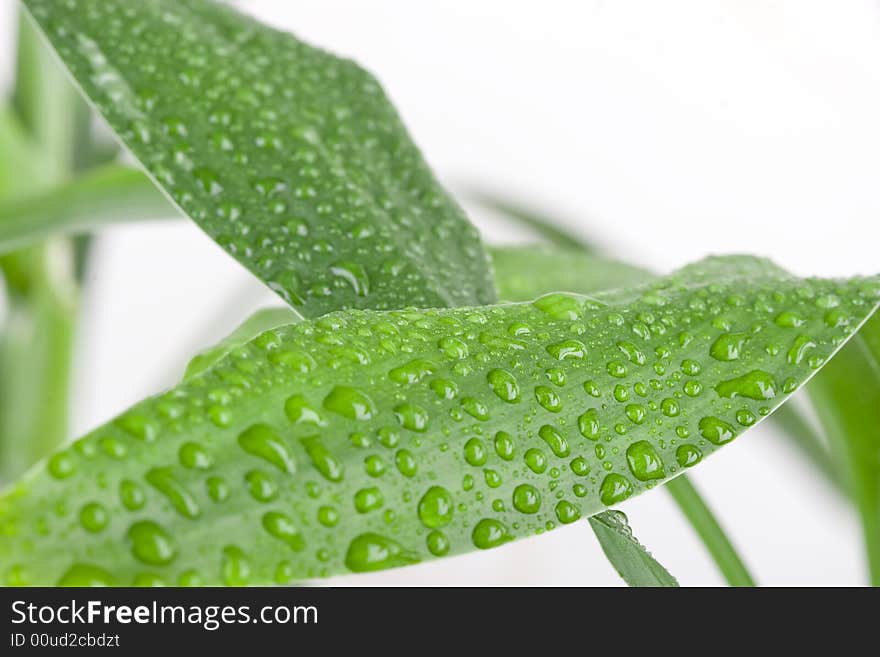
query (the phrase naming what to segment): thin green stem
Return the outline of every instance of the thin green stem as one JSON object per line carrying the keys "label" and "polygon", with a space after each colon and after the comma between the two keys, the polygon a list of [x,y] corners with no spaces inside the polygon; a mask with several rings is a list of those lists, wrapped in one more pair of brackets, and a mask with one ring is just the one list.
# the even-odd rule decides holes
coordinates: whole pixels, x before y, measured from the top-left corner
{"label": "thin green stem", "polygon": [[[0,479],[11,479],[66,438],[67,432],[71,365],[78,292],[75,281],[69,240],[52,239],[0,257],[0,270],[5,278],[8,300],[7,317],[0,340]],[[19,22],[16,79],[13,95],[13,105],[41,164],[37,172],[18,176],[7,190],[11,197],[33,193],[58,184],[72,172],[75,162],[77,132],[83,129],[82,113],[76,111],[78,96],[59,65],[52,56],[27,18],[23,14]]]}
{"label": "thin green stem", "polygon": [[750,587],[755,585],[751,575],[713,513],[688,478],[683,475],[668,482],[665,486],[695,530],[713,558],[719,569],[729,584],[738,587]]}
{"label": "thin green stem", "polygon": [[173,207],[142,172],[119,164],[108,164],[91,170],[83,175],[44,191],[0,203],[0,253],[21,248],[52,235],[81,233],[103,224],[122,221],[129,222],[147,219],[177,216],[178,212]]}

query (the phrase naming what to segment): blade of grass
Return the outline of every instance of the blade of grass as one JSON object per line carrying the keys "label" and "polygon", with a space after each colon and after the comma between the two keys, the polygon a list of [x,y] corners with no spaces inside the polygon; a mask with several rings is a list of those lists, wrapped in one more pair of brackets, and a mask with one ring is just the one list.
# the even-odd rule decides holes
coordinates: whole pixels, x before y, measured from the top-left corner
{"label": "blade of grass", "polygon": [[871,583],[880,587],[880,457],[880,357],[880,319],[873,316],[817,377],[813,379],[807,389],[831,443],[832,448],[846,469],[851,492],[861,518]]}
{"label": "blade of grass", "polygon": [[0,203],[0,253],[20,248],[51,235],[80,233],[108,223],[124,221],[131,222],[140,220],[181,216],[178,212],[140,171],[118,164],[107,164],[54,187]]}
{"label": "blade of grass", "polygon": [[666,483],[665,487],[699,536],[728,583],[736,587],[751,587],[755,584],[748,570],[725,532],[710,509],[689,479],[684,476],[680,476]]}

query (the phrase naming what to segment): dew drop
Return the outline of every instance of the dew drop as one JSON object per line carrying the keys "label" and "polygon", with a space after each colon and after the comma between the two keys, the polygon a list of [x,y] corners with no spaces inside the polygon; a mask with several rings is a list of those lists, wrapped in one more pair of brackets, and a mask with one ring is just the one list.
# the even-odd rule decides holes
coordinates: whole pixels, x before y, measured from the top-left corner
{"label": "dew drop", "polygon": [[129,529],[127,535],[131,543],[132,552],[139,561],[151,565],[165,565],[171,562],[176,555],[176,548],[171,535],[156,523],[148,520],[135,522]]}
{"label": "dew drop", "polygon": [[609,506],[623,501],[631,496],[633,492],[633,487],[631,482],[624,476],[616,473],[611,473],[604,478],[600,486],[600,498],[603,504]]}
{"label": "dew drop", "polygon": [[419,560],[416,554],[405,550],[398,542],[377,534],[368,532],[360,535],[353,539],[349,545],[345,558],[345,565],[351,572],[368,572],[417,563]]}
{"label": "dew drop", "polygon": [[568,456],[570,452],[569,446],[567,441],[560,431],[551,425],[543,425],[539,430],[539,436],[548,446],[555,455],[560,458]]}
{"label": "dew drop", "polygon": [[364,393],[354,388],[345,386],[335,386],[323,401],[324,408],[352,420],[369,420],[377,413],[377,409],[373,401]]}
{"label": "dew drop", "polygon": [[276,467],[283,472],[290,473],[294,472],[295,468],[293,456],[288,446],[275,431],[268,424],[258,423],[249,427],[238,436],[238,444],[244,451],[253,456],[260,458]]}
{"label": "dew drop", "polygon": [[488,549],[496,547],[512,539],[507,526],[497,520],[485,518],[479,521],[474,528],[472,532],[472,541],[475,547],[479,549]]}
{"label": "dew drop", "polygon": [[529,484],[521,484],[516,487],[513,492],[512,500],[514,508],[520,512],[526,514],[533,514],[539,512],[541,505],[541,496],[538,490],[533,486]]}
{"label": "dew drop", "polygon": [[438,529],[450,523],[453,517],[454,507],[452,496],[448,490],[440,486],[431,486],[424,494],[418,503],[417,509],[419,518],[424,526],[430,529]]}
{"label": "dew drop", "polygon": [[284,542],[292,549],[296,551],[300,551],[305,548],[305,543],[302,537],[299,533],[292,519],[288,516],[280,512],[272,511],[264,514],[262,518],[262,525],[267,532],[272,536]]}
{"label": "dew drop", "polygon": [[498,398],[508,403],[517,403],[520,399],[520,390],[516,378],[510,373],[504,370],[498,369],[492,369],[487,375],[487,379],[493,391]]}
{"label": "dew drop", "polygon": [[734,427],[714,416],[706,416],[699,421],[699,428],[702,436],[714,444],[718,445],[722,445],[734,439]]}
{"label": "dew drop", "polygon": [[638,441],[629,446],[626,451],[627,462],[630,470],[635,477],[641,481],[648,481],[665,478],[665,472],[664,464],[651,443],[647,441]]}

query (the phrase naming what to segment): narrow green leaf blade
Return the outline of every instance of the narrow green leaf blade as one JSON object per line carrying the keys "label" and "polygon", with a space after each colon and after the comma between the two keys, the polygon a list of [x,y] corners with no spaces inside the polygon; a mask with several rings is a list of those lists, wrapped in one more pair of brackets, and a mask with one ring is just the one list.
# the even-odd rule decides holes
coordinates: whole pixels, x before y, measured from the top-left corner
{"label": "narrow green leaf blade", "polygon": [[453,199],[439,185],[376,80],[352,62],[331,55],[245,17],[221,5],[203,0],[157,0],[133,3],[122,0],[24,1],[81,87],[161,189],[227,251],[307,317],[342,308],[390,309],[413,305],[424,307],[486,304],[495,300],[490,270],[477,233]]}
{"label": "narrow green leaf blade", "polygon": [[566,249],[529,246],[525,247],[494,247],[489,250],[495,272],[496,284],[501,298],[507,301],[521,301],[530,300],[549,291],[566,291],[588,294],[598,291],[638,285],[654,279],[655,275],[641,268],[587,253]]}
{"label": "narrow green leaf blade", "polygon": [[852,495],[861,516],[872,585],[880,586],[880,458],[880,431],[880,319],[874,315],[807,388],[839,463],[844,465]]}
{"label": "narrow green leaf blade", "polygon": [[[390,312],[348,311],[266,332],[186,383],[141,404],[51,458],[0,499],[0,557],[7,583],[151,582],[262,583],[399,566],[474,549],[485,549],[599,512],[663,483],[725,444],[769,412],[815,372],[877,306],[880,279],[800,280],[762,261],[742,257],[709,259],[642,287],[587,297],[555,294],[527,303],[478,308]],[[827,303],[832,297],[847,323],[829,321]]]}
{"label": "narrow green leaf blade", "polygon": [[606,556],[623,580],[631,587],[679,587],[678,582],[634,537],[625,514],[618,511],[606,511],[590,517],[589,522]]}
{"label": "narrow green leaf blade", "polygon": [[121,165],[109,164],[94,169],[72,180],[48,189],[0,202],[0,255],[27,246],[49,236],[84,232],[99,225],[178,216],[177,212],[141,172]]}

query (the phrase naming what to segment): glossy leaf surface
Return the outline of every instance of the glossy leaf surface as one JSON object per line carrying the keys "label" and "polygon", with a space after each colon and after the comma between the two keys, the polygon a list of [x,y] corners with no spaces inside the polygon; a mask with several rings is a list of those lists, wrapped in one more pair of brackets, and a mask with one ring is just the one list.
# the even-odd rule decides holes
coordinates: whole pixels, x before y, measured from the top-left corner
{"label": "glossy leaf surface", "polygon": [[350,311],[266,332],[185,384],[143,403],[49,459],[0,500],[0,556],[8,583],[168,582],[237,584],[279,581],[400,566],[448,554],[491,547],[596,513],[663,482],[732,440],[810,377],[876,307],[877,279],[823,281],[793,278],[766,261],[742,257],[709,259],[638,289],[586,297],[552,294],[534,302],[473,309],[392,312]]}
{"label": "glossy leaf surface", "polygon": [[343,308],[389,309],[412,305],[429,307],[483,304],[495,300],[489,267],[477,234],[455,202],[440,187],[376,80],[355,64],[312,47],[283,32],[270,29],[219,4],[200,0],[154,0],[134,3],[121,0],[25,0],[26,5],[89,98],[162,190],[219,244],[303,314],[312,317]]}

